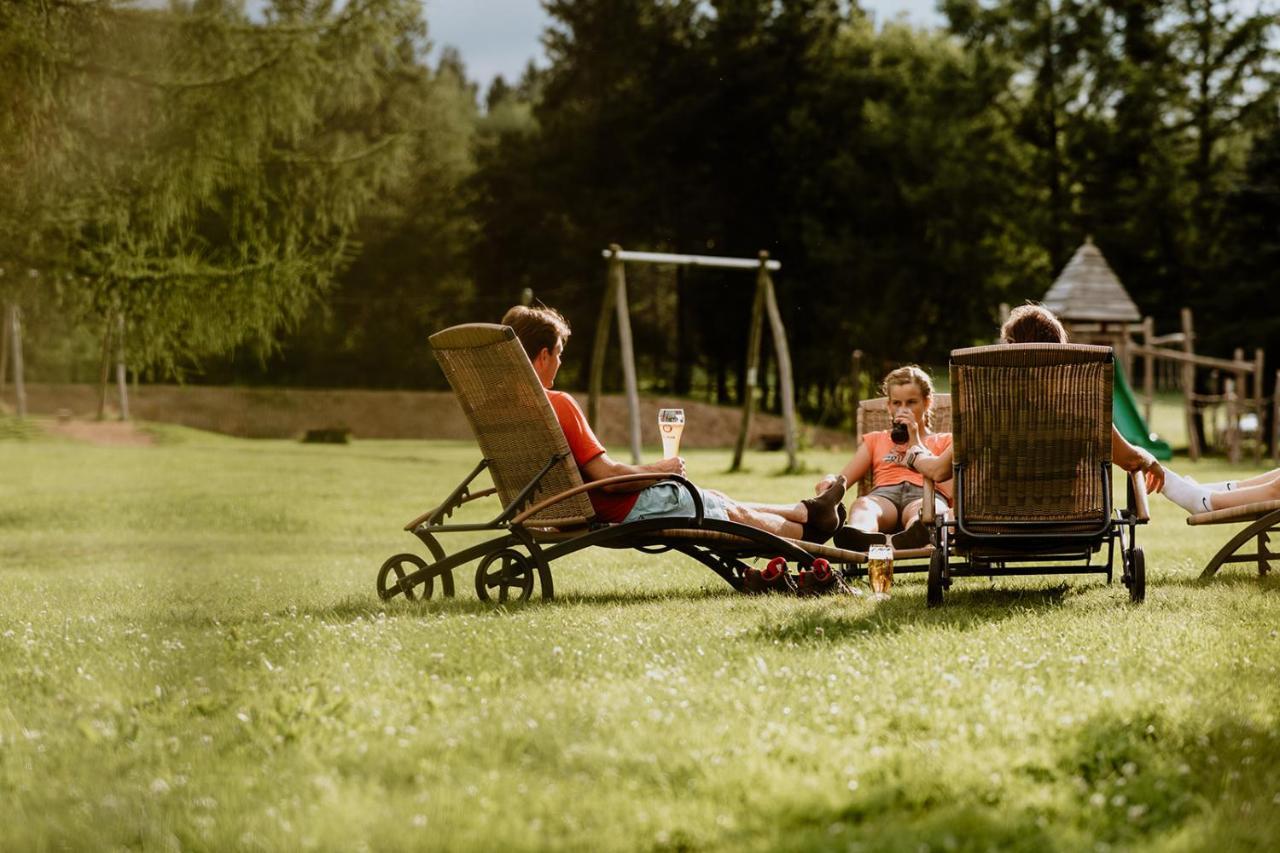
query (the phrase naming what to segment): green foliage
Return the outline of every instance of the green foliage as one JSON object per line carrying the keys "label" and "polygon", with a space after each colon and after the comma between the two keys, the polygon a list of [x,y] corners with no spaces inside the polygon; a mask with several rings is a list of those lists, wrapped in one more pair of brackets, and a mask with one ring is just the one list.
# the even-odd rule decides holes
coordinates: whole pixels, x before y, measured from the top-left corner
{"label": "green foliage", "polygon": [[[1140,608],[1096,578],[959,579],[941,610],[926,609],[920,576],[898,576],[892,600],[744,598],[687,558],[598,549],[556,563],[557,602],[490,608],[475,601],[469,568],[459,569],[457,600],[383,604],[373,595],[374,570],[386,554],[420,547],[400,526],[468,472],[477,455],[470,443],[360,442],[341,448],[242,440],[165,429],[172,442],[158,448],[110,449],[43,440],[0,447],[0,787],[0,848],[102,847],[550,849],[900,850],[1273,849],[1280,838],[1280,693],[1277,583],[1237,567],[1204,586],[1193,577],[1226,530],[1186,527],[1180,510],[1157,498],[1154,524],[1138,533],[1148,549],[1149,595]],[[811,490],[813,476],[772,477],[772,456],[748,460],[760,475],[723,475],[727,453],[698,451],[688,456],[695,479],[739,495],[786,501]],[[1204,481],[1234,472],[1204,463],[1184,469]],[[492,517],[484,500],[461,509],[459,522]],[[844,460],[814,452],[825,471]]]}
{"label": "green foliage", "polygon": [[[335,9],[330,2],[290,2],[268,7],[266,23],[250,22],[237,4],[211,0],[161,11],[140,10],[125,2],[55,4],[55,26],[44,23],[43,3],[20,3],[12,12],[25,26],[26,42],[6,44],[8,57],[33,82],[15,98],[5,120],[32,138],[42,131],[38,118],[52,125],[56,146],[36,169],[17,159],[11,161],[29,191],[5,210],[17,218],[35,203],[34,224],[49,223],[37,247],[4,246],[24,262],[58,276],[69,274],[87,313],[126,315],[134,364],[175,367],[179,360],[222,351],[246,340],[269,344],[278,329],[295,324],[353,253],[351,239],[361,210],[403,172],[411,132],[430,132],[396,110],[393,85],[414,60],[423,31],[416,4],[407,0],[367,0]],[[54,188],[36,192],[44,173],[62,173]]]}
{"label": "green foliage", "polygon": [[[990,339],[999,303],[1040,297],[1083,238],[1092,235],[1142,310],[1168,330],[1185,304],[1196,309],[1204,343],[1216,355],[1274,340],[1270,312],[1255,310],[1276,287],[1276,264],[1260,263],[1273,232],[1255,213],[1261,147],[1278,132],[1275,16],[1235,0],[947,0],[945,31],[872,25],[857,5],[831,0],[768,3],[757,0],[548,0],[547,66],[481,88],[452,49],[427,67],[425,25],[414,0],[280,0],[254,22],[231,0],[204,0],[155,11],[124,2],[15,1],[0,8],[0,69],[9,85],[0,108],[0,222],[0,297],[62,312],[97,334],[112,312],[127,313],[130,362],[176,368],[197,364],[205,381],[439,387],[443,381],[421,342],[429,332],[458,320],[494,320],[526,290],[563,310],[578,330],[566,361],[566,382],[582,378],[603,288],[602,249],[615,240],[628,248],[748,256],[765,249],[785,265],[775,280],[794,359],[798,401],[806,417],[841,418],[849,350],[858,347],[871,374],[900,361],[943,362],[950,348]],[[750,276],[709,271],[631,270],[633,320],[645,387],[738,401],[744,387]]]}

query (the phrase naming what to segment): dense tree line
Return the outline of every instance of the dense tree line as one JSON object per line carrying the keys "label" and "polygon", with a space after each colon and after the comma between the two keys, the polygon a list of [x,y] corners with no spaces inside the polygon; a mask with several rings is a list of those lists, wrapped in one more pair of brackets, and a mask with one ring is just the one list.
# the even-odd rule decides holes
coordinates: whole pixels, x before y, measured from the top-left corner
{"label": "dense tree line", "polygon": [[[321,204],[336,232],[306,234],[307,258],[318,268],[271,292],[299,293],[263,322],[247,316],[254,335],[222,335],[183,361],[199,380],[397,387],[440,386],[424,342],[427,333],[456,321],[495,318],[525,290],[565,311],[577,328],[564,373],[570,385],[581,378],[603,292],[603,247],[752,256],[763,248],[784,263],[777,280],[805,413],[831,415],[852,347],[863,349],[872,367],[901,359],[941,363],[950,347],[990,339],[1000,303],[1040,297],[1086,235],[1092,235],[1143,310],[1170,329],[1182,304],[1195,307],[1207,351],[1266,345],[1271,365],[1280,357],[1280,313],[1274,310],[1280,263],[1280,123],[1276,21],[1252,4],[1216,0],[944,0],[947,27],[932,32],[893,23],[877,29],[858,6],[839,0],[548,0],[547,65],[479,90],[457,52],[446,51],[428,68],[422,24],[406,13],[385,30],[361,30],[378,60],[349,75],[343,50],[305,52],[290,41],[298,27],[270,28],[302,9],[321,33],[337,19],[329,5],[295,2],[273,6],[280,18],[231,27],[241,54],[201,42],[195,56],[231,55],[224,78],[314,58],[308,80],[327,73],[359,92],[307,108],[305,143],[330,146],[324,169],[280,195],[247,178],[260,234],[232,234],[208,192],[195,198],[214,223],[189,220],[151,252],[191,264],[234,246],[265,254],[290,237],[278,231]],[[742,380],[751,276],[636,269],[630,272],[644,383],[734,401]],[[160,139],[144,139],[145,149],[175,152],[163,169],[189,168],[191,139],[212,140],[246,90],[216,86]],[[163,170],[119,185],[143,219],[182,204],[152,190]],[[96,231],[78,230],[79,245],[137,248],[109,225],[130,217],[115,210]],[[279,74],[283,100],[307,103],[302,70]],[[335,163],[371,158],[368,171],[335,171]],[[197,4],[182,15],[204,21],[218,4]],[[257,149],[278,152],[281,144],[264,128]],[[397,4],[369,2],[352,6],[361,14]],[[229,200],[242,189],[234,182],[217,190]],[[31,181],[52,198],[66,189]]]}

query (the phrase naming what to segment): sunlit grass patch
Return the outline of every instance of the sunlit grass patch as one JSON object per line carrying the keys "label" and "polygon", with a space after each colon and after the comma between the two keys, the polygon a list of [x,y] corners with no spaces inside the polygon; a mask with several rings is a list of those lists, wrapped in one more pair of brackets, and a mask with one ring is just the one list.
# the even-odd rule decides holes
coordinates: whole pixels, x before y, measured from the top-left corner
{"label": "sunlit grass patch", "polygon": [[[242,848],[918,849],[1273,849],[1280,837],[1280,584],[1235,567],[1204,585],[1195,576],[1227,531],[1187,528],[1180,510],[1155,497],[1152,524],[1138,533],[1148,552],[1149,600],[1132,607],[1122,586],[1094,576],[957,580],[941,609],[926,609],[921,576],[901,576],[892,599],[740,597],[707,570],[678,556],[593,549],[554,565],[557,600],[494,608],[475,601],[470,566],[457,571],[458,599],[381,603],[372,590],[377,567],[388,554],[419,547],[400,527],[459,481],[478,457],[467,443],[359,442],[343,447],[232,440],[195,433],[148,448],[101,448],[44,440],[0,443],[0,789],[0,848],[96,846]],[[809,494],[815,475],[777,476],[781,455],[752,455],[750,474],[726,475],[728,451],[690,453],[693,478],[736,495],[778,501]],[[1210,480],[1230,471],[1219,462],[1176,466]],[[485,520],[497,510],[483,502],[462,508],[458,520]],[[811,468],[834,470],[841,457],[808,451]]]}

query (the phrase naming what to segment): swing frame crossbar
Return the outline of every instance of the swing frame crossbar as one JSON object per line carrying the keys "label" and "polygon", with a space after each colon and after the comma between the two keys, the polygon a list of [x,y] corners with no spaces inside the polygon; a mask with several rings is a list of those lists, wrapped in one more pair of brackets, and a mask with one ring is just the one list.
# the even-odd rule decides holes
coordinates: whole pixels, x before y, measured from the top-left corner
{"label": "swing frame crossbar", "polygon": [[[616,255],[619,261],[628,262],[731,269],[758,269],[761,264],[760,260],[747,258],[632,251],[617,250]],[[775,272],[781,270],[781,261],[766,259],[764,263],[767,270]],[[615,253],[608,248],[602,251],[602,257],[610,259],[615,257]]]}
{"label": "swing frame crossbar", "polygon": [[740,470],[756,402],[760,356],[764,321],[767,317],[776,358],[785,434],[784,442],[788,457],[787,472],[799,470],[794,386],[789,348],[770,271],[781,270],[781,262],[770,259],[767,252],[761,251],[757,259],[626,251],[615,243],[601,253],[608,261],[606,288],[597,325],[592,355],[587,416],[593,427],[599,427],[598,408],[602,392],[604,366],[612,322],[616,315],[629,414],[630,449],[633,463],[641,462],[641,434],[638,387],[633,342],[626,292],[625,263],[639,263],[716,268],[756,270],[756,283],[746,358],[746,384],[741,420],[730,471]]}

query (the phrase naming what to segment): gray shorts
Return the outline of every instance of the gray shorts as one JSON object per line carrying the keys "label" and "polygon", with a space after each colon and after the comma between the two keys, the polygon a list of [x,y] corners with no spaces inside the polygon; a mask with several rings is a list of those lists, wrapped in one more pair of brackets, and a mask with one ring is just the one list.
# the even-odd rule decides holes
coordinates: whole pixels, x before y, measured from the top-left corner
{"label": "gray shorts", "polygon": [[[694,517],[695,509],[692,497],[684,486],[675,482],[663,481],[641,491],[635,504],[623,522],[630,522],[654,518],[677,517]],[[728,516],[722,498],[699,488],[704,510],[704,518],[727,520]]]}
{"label": "gray shorts", "polygon": [[[922,500],[924,495],[924,487],[905,481],[900,483],[892,485],[877,487],[868,493],[867,497],[879,497],[893,504],[900,514],[909,503]],[[944,496],[939,492],[935,492],[935,507],[938,512],[944,512],[950,507]]]}

